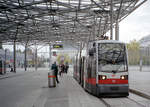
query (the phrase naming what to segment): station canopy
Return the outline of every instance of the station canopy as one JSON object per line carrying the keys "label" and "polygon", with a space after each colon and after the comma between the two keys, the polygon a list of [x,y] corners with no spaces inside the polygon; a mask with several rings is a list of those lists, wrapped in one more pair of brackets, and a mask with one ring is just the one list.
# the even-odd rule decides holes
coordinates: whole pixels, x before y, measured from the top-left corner
{"label": "station canopy", "polygon": [[3,43],[11,42],[15,41],[21,43],[46,43],[60,41],[69,42],[83,42],[104,36],[112,27],[114,27],[117,21],[119,22],[125,18],[137,8],[147,0],[0,0],[0,41]]}

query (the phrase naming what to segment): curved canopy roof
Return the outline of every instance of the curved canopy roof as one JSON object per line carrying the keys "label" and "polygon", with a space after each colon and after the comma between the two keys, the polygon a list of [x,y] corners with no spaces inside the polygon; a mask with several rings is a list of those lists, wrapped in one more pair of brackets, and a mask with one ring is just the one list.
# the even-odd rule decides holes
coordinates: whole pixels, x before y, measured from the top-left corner
{"label": "curved canopy roof", "polygon": [[139,40],[140,46],[141,47],[149,47],[150,45],[150,35],[148,35]]}
{"label": "curved canopy roof", "polygon": [[15,41],[23,43],[29,42],[32,43],[36,42],[38,43],[60,41],[65,41],[77,42],[91,40],[103,36],[106,32],[110,30],[111,25],[115,25],[116,21],[121,21],[142,4],[147,0],[1,0],[0,3],[0,41],[5,42],[10,42]]}

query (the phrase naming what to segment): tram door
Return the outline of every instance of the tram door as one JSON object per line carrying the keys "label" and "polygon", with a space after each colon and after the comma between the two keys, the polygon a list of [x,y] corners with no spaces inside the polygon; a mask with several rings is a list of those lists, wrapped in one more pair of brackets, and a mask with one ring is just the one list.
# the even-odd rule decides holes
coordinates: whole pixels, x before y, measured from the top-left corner
{"label": "tram door", "polygon": [[81,66],[82,66],[81,69],[81,85],[83,88],[84,84],[84,67],[85,57],[82,57],[82,59],[81,63],[82,61]]}
{"label": "tram door", "polygon": [[79,77],[78,75],[79,79],[79,84],[81,84],[81,74],[82,70],[81,72],[82,66],[82,60],[83,59],[79,58],[79,71],[78,69],[79,73]]}
{"label": "tram door", "polygon": [[89,57],[87,63],[87,82],[86,87],[88,91],[91,91],[91,76],[92,66],[91,65],[92,61],[91,57]]}
{"label": "tram door", "polygon": [[91,82],[92,86],[91,84],[91,90],[93,94],[96,94],[96,58],[95,57],[91,58],[94,59],[90,62],[92,62],[91,65],[91,70],[92,68],[91,72],[92,70],[91,75]]}

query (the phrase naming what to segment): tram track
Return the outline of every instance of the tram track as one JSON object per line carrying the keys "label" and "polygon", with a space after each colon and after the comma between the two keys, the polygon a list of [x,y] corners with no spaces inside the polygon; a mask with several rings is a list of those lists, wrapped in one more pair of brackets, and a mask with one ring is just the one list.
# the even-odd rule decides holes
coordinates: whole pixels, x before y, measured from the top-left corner
{"label": "tram track", "polygon": [[128,100],[129,98],[129,100],[134,102],[142,107],[147,107],[142,104],[138,102],[131,98],[127,97]]}
{"label": "tram track", "polygon": [[[140,92],[136,90],[130,89],[130,93],[134,95],[139,97],[140,98],[144,99],[148,102],[150,102],[150,96]],[[132,101],[133,101],[138,104],[144,107],[148,107],[143,104],[139,102],[132,98],[131,99],[129,95],[127,98]]]}
{"label": "tram track", "polygon": [[133,89],[129,89],[130,93],[132,93],[139,96],[147,99],[150,100],[150,96],[146,94],[139,91]]}
{"label": "tram track", "polygon": [[103,98],[100,98],[100,101],[107,107],[111,107],[111,106],[108,102],[107,104],[107,100],[106,102]]}
{"label": "tram track", "polygon": [[[99,98],[100,101],[107,107],[114,107],[118,105],[121,105],[117,102],[122,102],[123,101],[122,105],[123,104],[124,104],[128,105],[129,103],[129,106],[133,104],[133,105],[137,105],[137,107],[147,107],[147,105],[150,105],[150,103],[148,103],[150,99],[148,98],[146,98],[144,97],[130,92],[130,95],[127,97],[123,97],[115,99],[117,98]],[[116,102],[116,104],[115,104],[111,102]],[[147,103],[148,104],[145,103],[146,101]],[[141,99],[143,100],[138,100]]]}

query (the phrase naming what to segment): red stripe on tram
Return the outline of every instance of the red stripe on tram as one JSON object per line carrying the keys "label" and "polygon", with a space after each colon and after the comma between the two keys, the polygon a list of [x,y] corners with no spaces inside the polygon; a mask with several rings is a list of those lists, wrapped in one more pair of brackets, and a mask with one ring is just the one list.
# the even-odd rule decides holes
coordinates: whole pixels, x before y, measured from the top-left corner
{"label": "red stripe on tram", "polygon": [[128,84],[128,80],[115,79],[107,79],[105,80],[99,80],[98,83],[101,84]]}
{"label": "red stripe on tram", "polygon": [[86,82],[93,85],[96,85],[96,78],[90,78],[86,79]]}
{"label": "red stripe on tram", "polygon": [[51,75],[49,75],[48,78],[55,78],[57,76]]}
{"label": "red stripe on tram", "polygon": [[[98,83],[101,84],[128,84],[128,80],[114,79],[107,79],[105,80],[99,80]],[[88,78],[87,80],[86,78],[86,83],[93,84],[91,85],[96,85],[96,78]]]}

